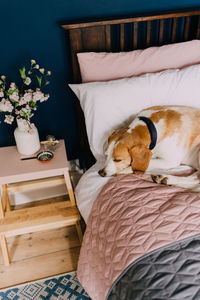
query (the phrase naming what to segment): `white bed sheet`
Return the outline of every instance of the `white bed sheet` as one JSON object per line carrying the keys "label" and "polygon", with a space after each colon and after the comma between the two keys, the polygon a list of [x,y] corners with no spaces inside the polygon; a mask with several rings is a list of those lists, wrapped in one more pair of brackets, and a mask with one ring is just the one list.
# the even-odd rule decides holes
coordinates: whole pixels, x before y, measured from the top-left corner
{"label": "white bed sheet", "polygon": [[[96,163],[83,174],[75,190],[75,193],[77,205],[80,212],[82,216],[86,223],[90,213],[93,204],[104,185],[113,177],[101,177],[98,173],[99,170],[103,168],[105,163],[105,159],[99,159]],[[162,170],[158,169],[151,172],[151,174],[174,174],[172,173],[187,171],[193,169],[189,166],[183,165],[179,166],[179,167],[167,170]]]}
{"label": "white bed sheet", "polygon": [[102,188],[110,179],[110,177],[101,177],[98,173],[99,170],[103,168],[105,161],[105,160],[101,159],[103,160],[98,160],[95,164],[84,173],[80,179],[77,186],[76,185],[75,193],[77,205],[80,212],[82,216],[86,223],[94,202]]}

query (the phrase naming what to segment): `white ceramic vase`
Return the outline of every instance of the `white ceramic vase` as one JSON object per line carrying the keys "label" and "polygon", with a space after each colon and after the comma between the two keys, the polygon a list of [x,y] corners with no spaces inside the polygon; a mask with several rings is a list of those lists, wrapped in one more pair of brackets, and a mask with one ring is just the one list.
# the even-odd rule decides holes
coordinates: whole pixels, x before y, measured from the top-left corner
{"label": "white ceramic vase", "polygon": [[30,122],[26,120],[22,119],[17,119],[17,127],[14,131],[14,135],[18,152],[24,155],[31,155],[38,151],[40,148],[40,142],[38,132],[36,127],[35,126],[31,126],[30,128]]}

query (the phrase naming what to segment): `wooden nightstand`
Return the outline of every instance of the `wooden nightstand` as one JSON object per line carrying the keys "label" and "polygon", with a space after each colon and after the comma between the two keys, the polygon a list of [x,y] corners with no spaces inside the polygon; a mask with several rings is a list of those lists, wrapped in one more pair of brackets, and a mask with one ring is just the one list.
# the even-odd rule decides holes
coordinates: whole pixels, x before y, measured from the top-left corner
{"label": "wooden nightstand", "polygon": [[[54,158],[49,163],[40,163],[37,159],[25,160],[21,160],[22,156],[17,151],[16,146],[4,147],[0,148],[0,181],[2,193],[0,201],[0,244],[2,251],[5,265],[9,265],[10,261],[6,238],[11,236],[15,236],[30,233],[59,228],[67,226],[75,225],[81,243],[82,239],[82,233],[80,225],[80,215],[77,209],[70,176],[64,141],[61,140],[58,148],[54,154]],[[44,187],[55,186],[64,183],[66,184],[69,197],[69,201],[63,200],[42,205],[39,205],[39,200],[37,206],[15,210],[11,210],[9,199],[9,192],[15,192],[39,189]]]}

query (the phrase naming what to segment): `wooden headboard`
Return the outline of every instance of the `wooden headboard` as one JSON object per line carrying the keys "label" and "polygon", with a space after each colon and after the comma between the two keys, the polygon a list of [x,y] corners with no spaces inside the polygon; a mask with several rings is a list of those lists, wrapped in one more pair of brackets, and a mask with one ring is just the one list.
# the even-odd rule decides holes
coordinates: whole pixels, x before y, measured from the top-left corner
{"label": "wooden headboard", "polygon": [[[132,17],[91,22],[62,25],[67,34],[66,33],[67,48],[70,44],[71,51],[74,83],[81,83],[81,77],[76,53],[81,52],[87,52],[91,51],[98,52],[106,52],[129,51],[136,49],[143,49],[152,46],[156,46],[195,39],[200,39],[200,9],[197,10],[172,13],[166,13],[153,15]],[[81,154],[80,158],[84,169],[87,169],[95,161],[89,148],[85,126],[84,117],[78,101],[77,102],[78,119],[80,131],[80,146]]]}

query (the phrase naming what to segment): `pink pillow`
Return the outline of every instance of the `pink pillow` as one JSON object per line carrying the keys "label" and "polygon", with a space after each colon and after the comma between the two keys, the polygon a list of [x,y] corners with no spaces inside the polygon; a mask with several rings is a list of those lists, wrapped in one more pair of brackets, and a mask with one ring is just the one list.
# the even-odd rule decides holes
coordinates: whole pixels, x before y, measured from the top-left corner
{"label": "pink pillow", "polygon": [[146,73],[151,73],[161,71],[167,69],[175,69],[184,67],[195,64],[200,63],[200,40],[195,40],[191,41],[166,45],[159,47],[152,47],[142,50],[137,50],[126,52],[113,53],[99,52],[93,52],[79,53],[77,54],[81,72],[82,82],[104,81],[117,79],[126,77],[137,76]]}

